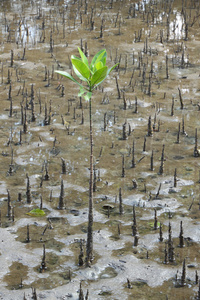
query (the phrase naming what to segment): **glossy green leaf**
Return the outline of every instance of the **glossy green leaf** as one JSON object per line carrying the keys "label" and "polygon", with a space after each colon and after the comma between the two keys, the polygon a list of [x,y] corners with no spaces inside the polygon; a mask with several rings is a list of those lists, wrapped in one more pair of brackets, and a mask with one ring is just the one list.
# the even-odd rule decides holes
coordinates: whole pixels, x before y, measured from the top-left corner
{"label": "glossy green leaf", "polygon": [[[76,69],[76,68],[72,63],[73,69],[76,75],[81,81],[85,81],[86,82],[88,81],[87,78],[83,77],[80,72]],[[72,59],[76,59],[80,61],[83,61],[84,63],[83,59],[80,58],[75,56],[76,55],[72,55],[71,58]],[[89,69],[89,66],[87,58],[85,56],[86,60],[85,59],[86,63],[86,64],[88,67]],[[83,54],[84,56],[84,54],[81,50],[80,48],[80,50]]]}
{"label": "glossy green leaf", "polygon": [[[79,71],[77,70],[73,64],[72,63],[73,69],[77,77],[82,81],[87,81],[87,79],[81,75]],[[73,56],[72,54],[71,59],[76,59],[80,61],[82,61],[81,58],[77,57],[74,55]]]}
{"label": "glossy green leaf", "polygon": [[79,47],[78,46],[79,53],[84,64],[85,63],[86,64],[89,69],[89,65],[87,57],[85,55]]}
{"label": "glossy green leaf", "polygon": [[77,59],[81,61],[82,61],[81,58],[74,55],[71,55],[71,59]]}
{"label": "glossy green leaf", "polygon": [[45,216],[46,215],[44,211],[38,208],[36,209],[31,210],[29,213],[26,214],[31,216],[34,217],[38,217]]}
{"label": "glossy green leaf", "polygon": [[72,58],[71,60],[73,65],[77,70],[85,79],[89,80],[90,74],[90,70],[87,65],[80,60],[76,58]]}
{"label": "glossy green leaf", "polygon": [[107,70],[107,74],[106,74],[105,78],[101,79],[103,80],[101,81],[97,84],[96,84],[94,88],[93,87],[93,91],[94,89],[95,88],[99,85],[106,79],[109,74],[119,63],[117,63],[117,64]]}
{"label": "glossy green leaf", "polygon": [[110,75],[108,74],[120,64],[118,63],[116,64],[110,68],[108,69],[107,74],[108,75]]}
{"label": "glossy green leaf", "polygon": [[107,56],[104,56],[101,60],[101,61],[103,64],[104,67],[106,64],[106,62]]}
{"label": "glossy green leaf", "polygon": [[102,61],[105,66],[107,55],[107,53],[105,49],[103,49],[101,50],[94,56],[90,65],[90,69],[93,71],[95,71],[94,68],[95,70],[95,65],[98,61]]}
{"label": "glossy green leaf", "polygon": [[73,69],[77,77],[82,81],[88,82],[88,79],[87,79],[81,75],[81,73],[76,69],[74,65],[73,64]]}
{"label": "glossy green leaf", "polygon": [[100,69],[95,72],[91,79],[91,86],[92,88],[96,85],[103,81],[107,76],[107,72],[108,68],[109,67],[105,66],[104,67]]}
{"label": "glossy green leaf", "polygon": [[94,73],[99,69],[106,65],[106,58],[104,55],[101,59],[101,55],[98,60],[98,57],[94,66],[93,71]]}
{"label": "glossy green leaf", "polygon": [[81,87],[83,86],[75,79],[67,72],[63,71],[54,71],[57,73],[69,79],[77,84]]}
{"label": "glossy green leaf", "polygon": [[96,63],[95,66],[96,70],[98,70],[102,68],[104,66],[102,62],[100,61]]}

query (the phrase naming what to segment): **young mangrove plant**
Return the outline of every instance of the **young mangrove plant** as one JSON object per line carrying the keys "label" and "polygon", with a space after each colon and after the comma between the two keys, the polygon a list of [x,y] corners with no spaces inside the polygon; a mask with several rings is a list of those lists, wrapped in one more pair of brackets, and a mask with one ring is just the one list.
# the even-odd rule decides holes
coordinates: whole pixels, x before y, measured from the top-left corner
{"label": "young mangrove plant", "polygon": [[74,72],[78,78],[83,84],[79,82],[73,77],[69,73],[62,71],[57,71],[55,72],[66,77],[75,83],[79,86],[80,90],[78,94],[79,97],[83,96],[87,102],[89,100],[89,109],[90,131],[90,170],[89,193],[89,202],[88,225],[87,239],[86,252],[86,266],[90,266],[93,260],[93,141],[92,118],[92,100],[91,100],[93,92],[96,88],[99,85],[105,80],[110,73],[118,64],[116,64],[110,68],[106,65],[107,53],[105,49],[103,49],[96,54],[93,58],[90,65],[87,58],[80,48],[78,48],[80,58],[73,55],[71,57],[71,61],[73,68]]}

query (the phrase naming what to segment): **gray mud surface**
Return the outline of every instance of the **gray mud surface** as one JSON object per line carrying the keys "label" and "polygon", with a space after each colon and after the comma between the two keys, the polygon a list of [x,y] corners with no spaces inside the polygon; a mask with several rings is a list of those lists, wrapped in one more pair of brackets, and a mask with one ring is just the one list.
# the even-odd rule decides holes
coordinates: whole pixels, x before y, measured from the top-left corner
{"label": "gray mud surface", "polygon": [[[0,6],[0,224],[0,300],[42,299],[54,300],[81,299],[81,291],[90,300],[101,299],[121,300],[138,299],[198,299],[200,258],[200,148],[198,140],[200,125],[200,2],[195,0],[155,0],[137,1],[119,0],[103,1],[75,0],[71,1],[57,0],[1,0]],[[104,47],[108,54],[107,63],[109,67],[118,62],[119,66],[112,72],[107,80],[96,90],[92,99],[92,107],[96,190],[94,194],[94,260],[90,269],[79,265],[80,247],[82,243],[84,260],[87,234],[90,147],[89,142],[89,108],[84,99],[79,98],[77,86],[56,74],[54,70],[72,71],[70,60],[72,54],[78,55],[77,47],[82,47],[89,60]],[[64,210],[58,210],[62,179],[64,187]],[[45,211],[45,216],[31,216],[26,213],[41,207]],[[44,258],[44,248],[46,269],[41,272],[41,265]],[[119,201],[120,188],[122,197],[121,208]],[[134,219],[133,206],[135,211],[135,224]]]}

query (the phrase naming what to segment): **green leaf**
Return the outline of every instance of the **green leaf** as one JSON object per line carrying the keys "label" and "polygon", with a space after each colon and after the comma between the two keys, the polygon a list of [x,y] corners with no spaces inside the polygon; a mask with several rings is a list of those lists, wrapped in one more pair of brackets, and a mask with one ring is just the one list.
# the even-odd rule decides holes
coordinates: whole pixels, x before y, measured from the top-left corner
{"label": "green leaf", "polygon": [[[149,222],[151,223],[148,223],[151,228],[154,228],[154,222]],[[160,227],[160,222],[157,222],[157,228]]]}
{"label": "green leaf", "polygon": [[116,64],[110,68],[108,69],[107,74],[108,75],[110,75],[108,74],[120,64],[118,63]]}
{"label": "green leaf", "polygon": [[104,66],[102,62],[100,61],[96,63],[95,66],[96,70],[98,70],[102,68]]}
{"label": "green leaf", "polygon": [[106,57],[104,56],[100,61],[98,58],[94,66],[93,71],[94,72],[95,72],[99,69],[106,65]]}
{"label": "green leaf", "polygon": [[29,213],[26,214],[31,216],[34,217],[38,217],[45,216],[46,215],[44,211],[38,208],[36,209],[31,210]]}
{"label": "green leaf", "polygon": [[106,64],[106,60],[107,56],[104,56],[101,60],[101,61],[103,64],[104,67]]}
{"label": "green leaf", "polygon": [[[73,69],[78,78],[83,81],[89,81],[84,77],[80,74],[80,73],[75,67],[72,63],[73,67]],[[73,56],[72,54],[71,59],[76,59],[80,61],[81,62],[82,62],[81,58],[77,57],[74,55]],[[88,60],[87,63],[88,65]]]}
{"label": "green leaf", "polygon": [[92,96],[92,92],[87,92],[86,96],[85,94],[84,97],[87,102],[88,101],[89,101]]}
{"label": "green leaf", "polygon": [[71,55],[71,59],[74,58],[72,59],[77,59],[81,61],[82,61],[81,58],[74,55]]}
{"label": "green leaf", "polygon": [[98,61],[102,61],[103,65],[105,66],[106,63],[107,53],[105,49],[100,50],[95,56],[94,56],[90,65],[91,72],[92,70],[94,73],[95,69],[95,65]]}
{"label": "green leaf", "polygon": [[84,64],[85,63],[86,64],[89,69],[89,65],[87,57],[85,55],[79,47],[78,46],[79,53]]}
{"label": "green leaf", "polygon": [[98,71],[97,70],[96,66],[97,66],[100,61],[102,64],[102,66],[105,66],[106,64],[107,53],[106,52],[101,54],[100,55],[97,59],[94,66],[93,71],[94,72]]}
{"label": "green leaf", "polygon": [[73,64],[73,69],[76,75],[80,80],[88,82],[88,80],[80,74],[80,72],[76,69],[74,65]]}
{"label": "green leaf", "polygon": [[104,67],[100,69],[95,72],[91,79],[91,86],[93,89],[94,85],[100,84],[107,76],[107,72],[108,68],[109,67],[105,66]]}
{"label": "green leaf", "polygon": [[116,64],[112,67],[107,70],[107,74],[106,74],[105,78],[101,79],[103,80],[98,83],[98,85],[97,83],[93,89],[97,87],[99,85],[106,79],[109,74],[119,63]]}
{"label": "green leaf", "polygon": [[62,71],[54,71],[57,73],[69,79],[77,84],[81,87],[83,87],[80,83],[71,76],[68,72]]}
{"label": "green leaf", "polygon": [[90,74],[90,70],[87,65],[80,60],[76,58],[71,58],[72,63],[73,65],[77,70],[85,79],[89,80]]}

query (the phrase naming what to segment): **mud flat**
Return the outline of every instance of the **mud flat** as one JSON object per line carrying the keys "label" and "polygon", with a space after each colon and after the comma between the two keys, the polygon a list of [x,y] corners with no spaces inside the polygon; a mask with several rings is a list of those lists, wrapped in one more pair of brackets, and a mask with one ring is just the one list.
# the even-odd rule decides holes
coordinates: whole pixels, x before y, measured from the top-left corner
{"label": "mud flat", "polygon": [[[199,199],[200,177],[200,148],[199,144],[200,118],[199,86],[200,4],[196,0],[152,1],[110,1],[9,0],[0,2],[0,130],[0,266],[0,299],[6,300],[35,299],[160,299],[200,299],[199,281],[200,207]],[[89,165],[90,146],[89,141],[89,104],[79,97],[77,87],[54,72],[56,70],[65,70],[73,73],[69,57],[73,54],[78,55],[77,47],[81,47],[89,59],[104,47],[108,52],[107,66],[120,62],[118,66],[102,86],[95,91],[92,101],[95,173],[94,200],[94,261],[90,268],[84,267],[88,216]],[[43,215],[36,214],[39,210],[43,210]]]}

